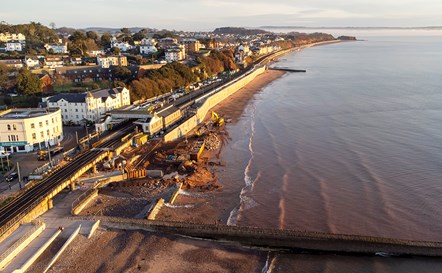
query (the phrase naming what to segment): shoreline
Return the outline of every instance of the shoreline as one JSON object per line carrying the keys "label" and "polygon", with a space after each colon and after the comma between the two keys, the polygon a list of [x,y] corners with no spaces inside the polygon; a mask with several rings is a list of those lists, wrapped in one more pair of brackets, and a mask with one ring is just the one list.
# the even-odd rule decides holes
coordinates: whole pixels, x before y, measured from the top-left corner
{"label": "shoreline", "polygon": [[[226,145],[230,140],[230,136],[228,128],[229,124],[235,125],[240,119],[247,109],[247,107],[257,94],[273,82],[287,74],[289,72],[284,71],[268,69],[245,86],[210,109],[207,114],[202,123],[210,122],[211,114],[212,111],[217,113],[225,119],[226,123],[217,133],[222,143],[218,151],[209,151],[205,150],[202,155],[209,162],[218,161],[215,167],[210,168],[212,175],[215,179],[215,184],[220,186],[221,191],[206,191],[199,189],[189,189],[179,194],[175,205],[170,207],[163,207],[157,217],[158,220],[192,222],[196,222],[204,224],[222,223],[227,224],[228,220],[231,215],[231,211],[242,206],[238,204],[239,198],[239,194],[246,185],[241,181],[227,181],[221,177],[225,171],[225,162],[227,159],[221,156]],[[309,44],[293,48],[271,59],[270,64],[278,63],[278,59],[289,54],[294,53],[306,48],[343,42],[340,40],[333,40]],[[198,126],[186,136],[191,138],[193,133],[199,126]],[[228,195],[233,193],[233,197]]]}

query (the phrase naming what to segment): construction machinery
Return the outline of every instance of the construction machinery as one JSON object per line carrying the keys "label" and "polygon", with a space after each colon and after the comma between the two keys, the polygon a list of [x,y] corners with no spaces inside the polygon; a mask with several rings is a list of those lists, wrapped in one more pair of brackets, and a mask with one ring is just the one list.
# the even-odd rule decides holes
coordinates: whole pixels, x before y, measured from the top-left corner
{"label": "construction machinery", "polygon": [[42,150],[38,151],[38,158],[36,158],[40,161],[45,161],[49,159],[49,152],[51,156],[55,155],[61,152],[63,152],[64,148],[62,146],[58,146],[53,148],[52,147],[49,151],[47,150]]}
{"label": "construction machinery", "polygon": [[221,126],[224,124],[224,119],[223,117],[219,117],[219,116],[216,112],[212,111],[212,121],[213,125],[220,127]]}

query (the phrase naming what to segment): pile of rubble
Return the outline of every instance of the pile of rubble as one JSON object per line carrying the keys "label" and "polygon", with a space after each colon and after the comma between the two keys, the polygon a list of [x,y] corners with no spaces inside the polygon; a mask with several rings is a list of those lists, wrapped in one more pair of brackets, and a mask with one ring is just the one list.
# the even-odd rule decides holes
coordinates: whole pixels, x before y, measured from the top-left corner
{"label": "pile of rubble", "polygon": [[205,139],[205,148],[210,151],[219,149],[221,145],[221,142],[216,134],[209,134]]}

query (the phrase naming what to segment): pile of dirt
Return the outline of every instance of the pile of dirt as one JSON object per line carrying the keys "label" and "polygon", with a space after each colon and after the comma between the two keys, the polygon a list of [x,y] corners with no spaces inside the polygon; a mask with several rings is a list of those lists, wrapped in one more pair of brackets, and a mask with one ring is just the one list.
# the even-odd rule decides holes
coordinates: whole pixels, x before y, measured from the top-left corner
{"label": "pile of dirt", "polygon": [[211,133],[205,138],[205,149],[210,150],[208,151],[218,150],[221,146],[221,141],[218,136],[217,134]]}

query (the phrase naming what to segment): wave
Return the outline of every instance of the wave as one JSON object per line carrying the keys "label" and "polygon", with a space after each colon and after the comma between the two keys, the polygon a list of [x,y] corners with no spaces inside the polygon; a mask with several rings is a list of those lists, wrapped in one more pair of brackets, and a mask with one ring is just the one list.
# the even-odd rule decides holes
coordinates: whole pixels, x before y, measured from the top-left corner
{"label": "wave", "polygon": [[272,252],[268,252],[266,262],[264,266],[261,271],[261,273],[269,273],[273,272],[274,268],[275,268],[275,264],[276,254],[274,255],[272,255]]}
{"label": "wave", "polygon": [[285,173],[283,177],[283,181],[282,188],[281,197],[279,203],[279,208],[280,212],[279,217],[279,228],[282,229],[284,228],[285,218],[285,214],[286,210],[285,205],[285,199],[284,195],[286,194],[288,186],[288,179],[289,177],[287,173]]}
{"label": "wave", "polygon": [[165,203],[164,205],[169,208],[195,208],[196,204],[192,204],[180,205],[173,205],[169,203]]}
{"label": "wave", "polygon": [[180,195],[183,195],[189,197],[196,198],[200,198],[206,196],[206,194],[202,193],[198,193],[186,191],[184,190],[180,190]]}
{"label": "wave", "polygon": [[252,186],[254,181],[251,176],[251,168],[254,157],[253,141],[255,134],[255,117],[256,107],[253,107],[250,117],[251,119],[250,129],[250,133],[248,147],[250,153],[250,157],[248,162],[244,170],[244,177],[245,187],[242,188],[240,195],[240,202],[239,206],[234,208],[230,213],[229,217],[227,221],[227,225],[236,225],[238,220],[240,217],[240,212],[244,210],[245,206],[250,207],[256,206],[257,203],[251,198],[246,196]]}

